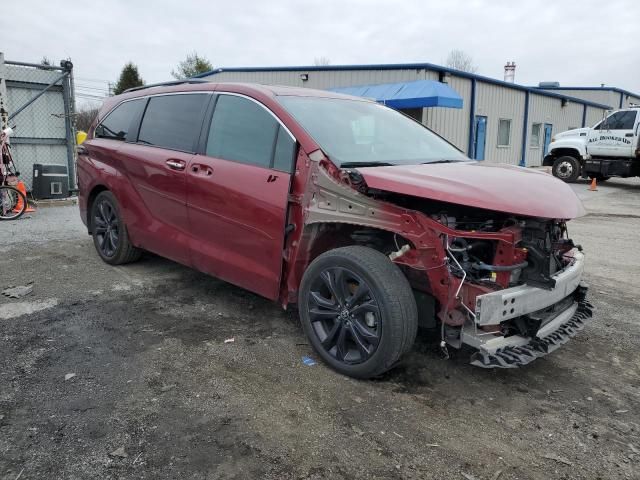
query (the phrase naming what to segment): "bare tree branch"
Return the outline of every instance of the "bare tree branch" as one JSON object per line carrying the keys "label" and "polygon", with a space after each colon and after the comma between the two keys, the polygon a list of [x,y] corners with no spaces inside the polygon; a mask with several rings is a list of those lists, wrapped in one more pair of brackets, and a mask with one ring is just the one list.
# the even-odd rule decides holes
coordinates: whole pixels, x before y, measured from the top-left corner
{"label": "bare tree branch", "polygon": [[467,72],[472,73],[477,73],[478,67],[474,63],[473,58],[468,54],[462,50],[456,49],[450,51],[445,62],[445,65],[450,68]]}
{"label": "bare tree branch", "polygon": [[327,66],[331,64],[331,62],[329,58],[325,56],[321,56],[319,57],[315,57],[314,60],[314,65],[317,66]]}

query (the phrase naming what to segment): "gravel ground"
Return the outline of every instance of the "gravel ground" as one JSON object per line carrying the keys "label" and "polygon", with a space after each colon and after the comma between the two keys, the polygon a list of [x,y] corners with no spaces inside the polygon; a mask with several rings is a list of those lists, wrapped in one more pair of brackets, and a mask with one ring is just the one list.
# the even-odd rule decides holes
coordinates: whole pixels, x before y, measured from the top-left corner
{"label": "gravel ground", "polygon": [[331,478],[522,479],[640,479],[640,317],[639,312],[640,256],[635,244],[640,228],[640,180],[612,180],[595,192],[587,192],[585,183],[573,185],[590,213],[569,225],[573,238],[584,246],[589,260],[585,279],[591,284],[591,301],[597,306],[596,319],[579,336],[549,356],[518,370],[483,370],[468,365],[468,350],[444,360],[432,339],[423,336],[404,363],[378,381],[358,381],[338,375],[321,364],[306,367],[300,358],[313,355],[294,315],[257,296],[171,262],[151,255],[127,267],[110,267],[99,260],[73,206],[41,209],[30,218],[0,225],[0,287],[34,282],[34,294],[17,300],[0,297],[0,479],[105,479],[128,478],[163,479]]}

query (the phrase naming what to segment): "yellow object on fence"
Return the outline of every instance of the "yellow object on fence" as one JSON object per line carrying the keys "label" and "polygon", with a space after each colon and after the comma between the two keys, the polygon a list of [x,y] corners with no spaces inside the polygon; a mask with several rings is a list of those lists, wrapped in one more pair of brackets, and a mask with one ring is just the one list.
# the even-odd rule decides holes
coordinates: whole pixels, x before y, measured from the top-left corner
{"label": "yellow object on fence", "polygon": [[77,145],[81,145],[86,139],[87,137],[87,133],[81,130],[77,132],[76,137],[76,141]]}

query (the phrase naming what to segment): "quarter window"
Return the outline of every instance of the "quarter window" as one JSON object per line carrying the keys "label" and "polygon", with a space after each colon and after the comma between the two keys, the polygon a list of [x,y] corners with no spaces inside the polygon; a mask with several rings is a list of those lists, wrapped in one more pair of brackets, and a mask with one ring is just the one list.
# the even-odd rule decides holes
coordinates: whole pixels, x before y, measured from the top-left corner
{"label": "quarter window", "polygon": [[206,101],[210,97],[206,94],[182,94],[180,95],[167,95],[151,97],[143,118],[138,138],[139,143],[172,149],[181,151],[192,152],[201,128],[203,111],[206,106]]}
{"label": "quarter window", "polygon": [[147,99],[138,99],[129,101],[122,103],[109,113],[103,122],[96,128],[95,133],[96,137],[123,141],[128,140],[127,136],[133,123],[133,120],[138,119]]}
{"label": "quarter window", "polygon": [[274,154],[273,168],[282,171],[289,173],[292,173],[295,151],[295,142],[285,129],[280,126],[278,130],[278,134]]}
{"label": "quarter window", "polygon": [[500,119],[498,127],[498,146],[510,146],[510,141],[511,119]]}
{"label": "quarter window", "polygon": [[264,167],[270,167],[279,125],[275,118],[263,107],[252,101],[242,97],[231,95],[220,95],[216,103],[208,138],[206,152],[208,156]]}
{"label": "quarter window", "polygon": [[532,147],[539,147],[540,145],[541,129],[541,124],[539,123],[534,123],[531,130],[530,145]]}

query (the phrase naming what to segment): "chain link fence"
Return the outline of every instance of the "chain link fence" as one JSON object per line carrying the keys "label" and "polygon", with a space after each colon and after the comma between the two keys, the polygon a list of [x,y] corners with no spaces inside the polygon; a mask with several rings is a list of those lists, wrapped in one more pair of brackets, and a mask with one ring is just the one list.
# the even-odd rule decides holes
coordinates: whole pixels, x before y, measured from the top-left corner
{"label": "chain link fence", "polygon": [[12,150],[17,169],[21,172],[20,177],[27,186],[27,190],[31,190],[33,185],[33,164],[62,165],[67,166],[71,190],[75,188],[75,143],[73,79],[71,62],[62,61],[60,66],[41,65],[6,60],[0,51],[0,111],[4,110],[2,117],[2,129],[6,126],[15,126],[11,141]]}

